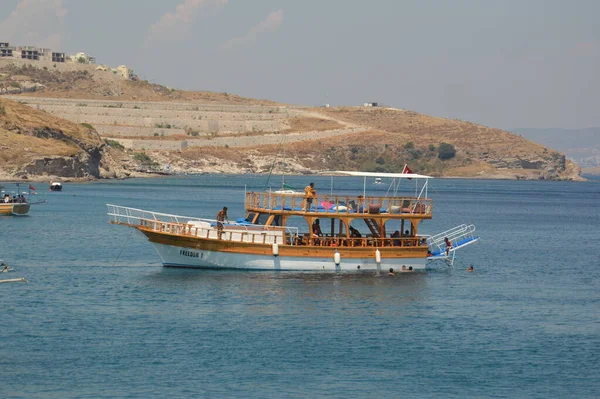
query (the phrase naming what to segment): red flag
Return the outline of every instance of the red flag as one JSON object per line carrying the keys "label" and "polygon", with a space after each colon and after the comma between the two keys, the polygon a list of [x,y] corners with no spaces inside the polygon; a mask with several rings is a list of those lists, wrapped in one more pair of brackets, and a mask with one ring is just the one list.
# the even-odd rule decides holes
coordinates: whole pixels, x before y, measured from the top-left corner
{"label": "red flag", "polygon": [[[411,174],[413,173],[411,169],[405,164],[404,168],[402,172],[404,174]],[[412,178],[407,178],[410,180],[412,180]]]}
{"label": "red flag", "polygon": [[35,191],[36,189],[33,185],[29,185],[29,190]]}

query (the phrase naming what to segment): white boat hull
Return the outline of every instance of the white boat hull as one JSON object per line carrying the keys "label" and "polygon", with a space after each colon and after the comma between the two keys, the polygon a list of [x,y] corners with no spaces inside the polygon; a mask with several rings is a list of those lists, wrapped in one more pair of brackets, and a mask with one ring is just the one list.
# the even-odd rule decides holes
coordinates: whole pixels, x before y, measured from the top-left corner
{"label": "white boat hull", "polygon": [[341,259],[338,266],[333,259],[335,251],[332,249],[331,257],[302,257],[244,254],[195,249],[168,245],[151,242],[165,267],[221,269],[257,270],[280,271],[327,271],[331,272],[340,271],[350,272],[373,271],[386,271],[392,268],[399,271],[404,264],[407,268],[412,266],[413,270],[422,270],[426,268],[427,258],[383,258],[379,264],[374,258],[363,258]]}

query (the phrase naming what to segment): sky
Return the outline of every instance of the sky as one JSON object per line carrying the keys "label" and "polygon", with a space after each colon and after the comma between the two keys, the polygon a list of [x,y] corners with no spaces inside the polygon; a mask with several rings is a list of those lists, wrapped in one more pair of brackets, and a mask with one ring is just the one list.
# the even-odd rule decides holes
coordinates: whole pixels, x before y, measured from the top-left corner
{"label": "sky", "polygon": [[498,128],[582,128],[600,125],[600,0],[588,0],[347,0],[0,0],[0,40],[16,45],[37,45],[69,53],[84,52],[96,57],[98,62],[114,67],[125,63],[142,78],[178,89],[223,92],[299,105],[357,105],[374,102],[436,116],[466,120]]}

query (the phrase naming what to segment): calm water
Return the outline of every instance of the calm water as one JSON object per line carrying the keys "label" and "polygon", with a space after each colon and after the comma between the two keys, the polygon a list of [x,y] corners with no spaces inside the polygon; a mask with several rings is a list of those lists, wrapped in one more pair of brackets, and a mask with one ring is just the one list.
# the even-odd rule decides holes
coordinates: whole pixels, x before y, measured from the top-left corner
{"label": "calm water", "polygon": [[[33,207],[28,218],[0,217],[0,256],[16,269],[2,278],[27,277],[29,284],[1,284],[0,398],[172,398],[393,397],[471,397],[600,398],[600,183],[522,182],[452,180],[434,180],[429,195],[434,198],[434,220],[425,222],[421,232],[436,233],[462,223],[474,223],[483,240],[460,253],[456,267],[398,276],[268,273],[163,269],[151,246],[136,231],[107,224],[105,202],[212,219],[220,207],[228,205],[231,217],[242,214],[244,184],[251,190],[263,190],[266,178],[262,176],[207,176],[65,185],[63,193],[43,193],[49,202]],[[285,181],[301,187],[314,180],[320,193],[329,192],[329,177],[294,177]],[[335,179],[335,186],[353,193],[362,191],[360,179]],[[475,265],[475,274],[463,271],[470,264]]]}

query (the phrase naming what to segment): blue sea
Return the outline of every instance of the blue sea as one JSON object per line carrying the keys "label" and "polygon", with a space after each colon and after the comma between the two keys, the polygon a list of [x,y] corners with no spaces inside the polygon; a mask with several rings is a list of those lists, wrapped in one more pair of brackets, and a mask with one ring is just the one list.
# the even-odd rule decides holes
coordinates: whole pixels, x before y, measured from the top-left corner
{"label": "blue sea", "polygon": [[[198,176],[64,184],[64,192],[47,193],[47,184],[35,184],[40,192],[34,199],[48,202],[33,206],[28,217],[0,217],[0,256],[15,269],[0,278],[26,277],[29,284],[0,284],[0,398],[518,398],[600,398],[600,180],[584,183],[529,181],[431,180],[428,195],[434,199],[434,219],[423,223],[420,233],[437,233],[463,223],[475,223],[480,241],[459,252],[453,268],[442,263],[427,272],[396,275],[291,273],[163,269],[151,245],[135,230],[108,224],[105,204],[109,203],[183,215],[213,218],[220,207],[228,206],[231,219],[243,214],[244,191],[264,190],[267,176],[204,175]],[[313,180],[319,193],[337,192],[362,193],[363,179],[295,176],[285,182],[301,188]],[[368,190],[386,191],[387,183],[376,185],[367,182]],[[414,193],[413,182],[404,182],[400,192]],[[471,264],[475,273],[464,271]]]}

